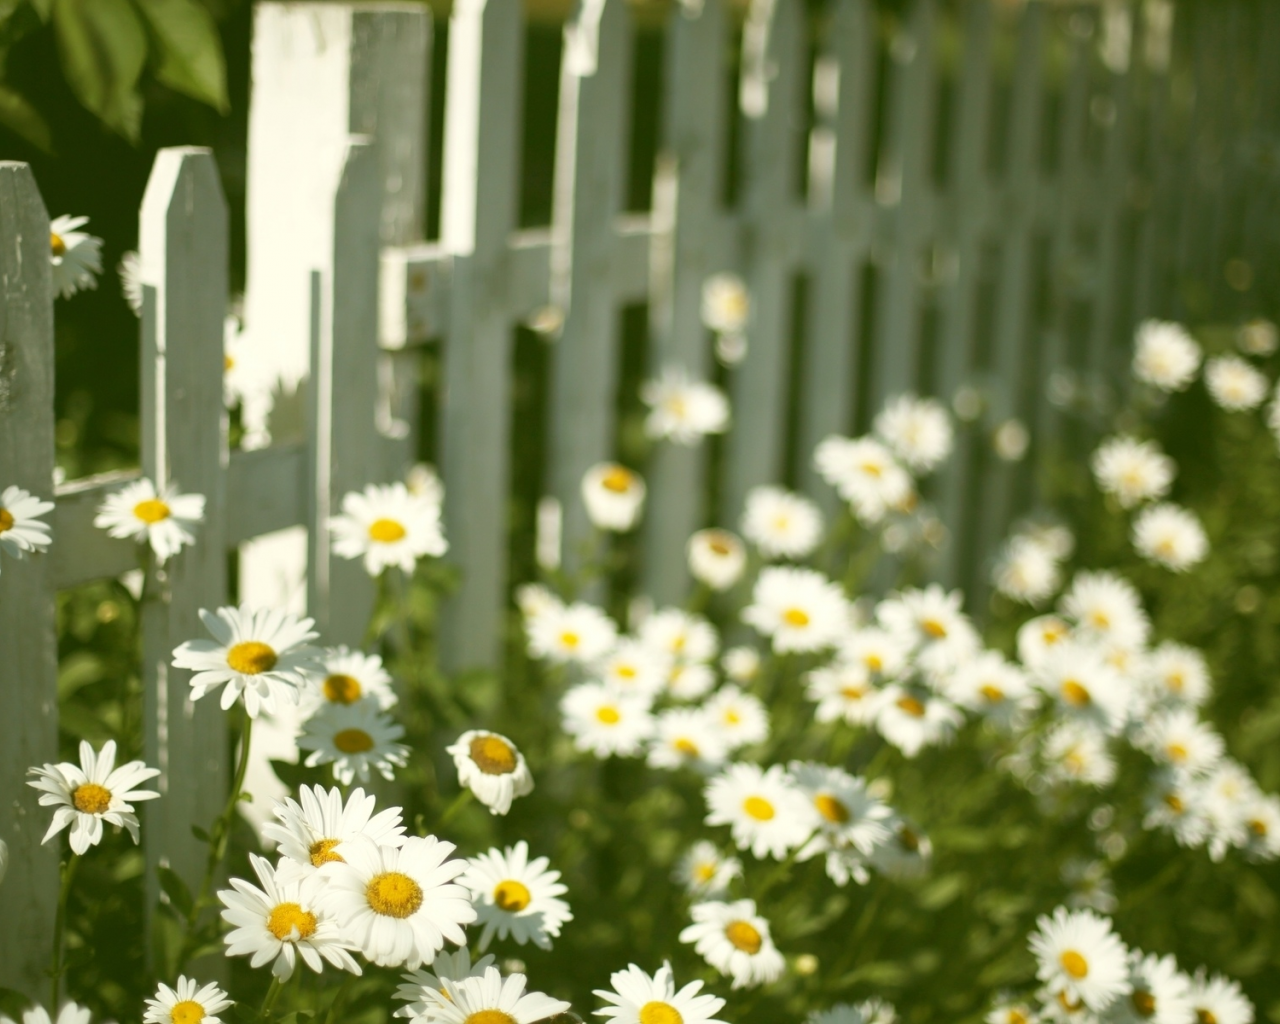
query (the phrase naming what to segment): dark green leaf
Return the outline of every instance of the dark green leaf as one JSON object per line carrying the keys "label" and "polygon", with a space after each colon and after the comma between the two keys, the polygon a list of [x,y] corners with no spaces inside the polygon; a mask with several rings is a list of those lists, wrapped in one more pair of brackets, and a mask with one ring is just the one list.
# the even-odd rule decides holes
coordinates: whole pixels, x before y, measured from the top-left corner
{"label": "dark green leaf", "polygon": [[194,0],[134,0],[151,29],[159,58],[155,76],[165,85],[224,112],[228,109],[224,56],[218,31],[210,12]]}
{"label": "dark green leaf", "polygon": [[208,832],[198,825],[191,825],[191,832],[196,839],[207,844],[211,841]]}
{"label": "dark green leaf", "polygon": [[181,878],[172,869],[160,865],[158,872],[161,888],[174,908],[184,915],[188,915],[193,905],[193,899],[189,890]]}
{"label": "dark green leaf", "polygon": [[279,760],[271,760],[271,766],[277,777],[295,793],[301,785],[316,781],[316,772],[300,764]]}
{"label": "dark green leaf", "polygon": [[48,123],[19,93],[0,85],[0,123],[44,152],[48,153],[52,152],[52,139]]}
{"label": "dark green leaf", "polygon": [[146,60],[146,34],[140,19],[128,0],[53,0],[52,16],[64,73],[79,101],[111,128],[129,140],[136,140],[140,129],[142,101],[136,87]]}

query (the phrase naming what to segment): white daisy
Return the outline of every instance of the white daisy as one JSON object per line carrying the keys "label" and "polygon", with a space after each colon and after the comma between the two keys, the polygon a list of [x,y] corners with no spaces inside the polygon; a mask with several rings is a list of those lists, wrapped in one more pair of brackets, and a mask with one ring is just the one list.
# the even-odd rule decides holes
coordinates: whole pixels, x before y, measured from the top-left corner
{"label": "white daisy", "polygon": [[483,730],[470,730],[465,732],[446,750],[453,758],[458,774],[459,785],[468,789],[493,813],[504,815],[508,812],[514,799],[526,795],[532,791],[534,784],[532,776],[524,757],[513,742],[504,736]]}
{"label": "white daisy", "polygon": [[570,1004],[537,992],[525,992],[527,981],[525,974],[513,973],[504,978],[496,967],[488,967],[482,976],[456,980],[442,979],[443,991],[424,990],[424,1013],[420,1020],[425,1024],[533,1024],[563,1013],[570,1008]]}
{"label": "white daisy", "polygon": [[1150,830],[1157,829],[1170,832],[1179,844],[1189,849],[1204,845],[1213,826],[1206,812],[1205,789],[1203,782],[1181,772],[1164,771],[1156,774],[1144,799],[1143,827]]}
{"label": "white daisy", "polygon": [[62,215],[50,221],[51,241],[51,281],[53,293],[62,298],[69,298],[80,290],[96,288],[96,276],[102,272],[101,253],[102,240],[79,230],[90,218]]}
{"label": "white daisy", "polygon": [[948,677],[945,691],[948,697],[960,706],[1006,725],[1011,724],[1018,712],[1027,706],[1030,688],[1026,675],[1019,667],[1010,663],[997,651],[986,651],[967,661]]}
{"label": "white daisy", "polygon": [[1034,684],[1056,702],[1060,710],[1070,717],[1095,726],[1109,735],[1117,735],[1125,721],[1130,705],[1131,690],[1125,679],[1104,661],[1096,648],[1076,641],[1064,641],[1056,646],[1035,674]]}
{"label": "white daisy", "polygon": [[252,719],[261,711],[276,712],[278,698],[297,704],[300,692],[307,686],[309,672],[316,672],[315,651],[306,643],[316,637],[311,618],[299,619],[292,613],[281,609],[253,610],[243,605],[238,608],[224,607],[213,613],[201,608],[199,617],[214,640],[197,639],[184,642],[174,651],[172,665],[195,672],[190,681],[193,699],[199,699],[211,690],[224,686],[220,705],[226,711],[243,695],[246,711]]}
{"label": "white daisy", "polygon": [[648,700],[636,694],[620,694],[603,684],[583,683],[568,690],[560,701],[565,731],[572,735],[577,748],[603,758],[611,755],[632,756],[640,753],[643,744],[652,734],[654,726]]}
{"label": "white daisy", "polygon": [[1190,1001],[1200,1024],[1251,1024],[1254,1019],[1254,1008],[1237,983],[1220,975],[1208,976],[1204,968],[1200,968],[1193,977],[1190,994]]}
{"label": "white daisy", "polygon": [[644,383],[641,389],[641,399],[651,410],[645,422],[646,433],[654,439],[668,439],[677,444],[693,446],[706,435],[722,433],[727,429],[729,421],[729,404],[723,393],[712,385],[693,380],[682,367],[666,367],[658,378]]}
{"label": "white daisy", "polygon": [[1176,466],[1173,460],[1163,452],[1154,441],[1142,441],[1123,435],[1106,439],[1092,454],[1090,465],[1099,489],[1115,497],[1122,507],[1131,508],[1143,502],[1164,497],[1168,493],[1176,473]]}
{"label": "white daisy", "polygon": [[641,624],[638,633],[640,642],[666,656],[683,662],[706,663],[714,659],[718,650],[718,638],[714,627],[704,618],[676,608],[663,608],[647,616]]}
{"label": "white daisy", "polygon": [[1008,418],[1000,423],[992,433],[991,438],[992,448],[998,458],[1006,462],[1020,462],[1027,454],[1031,441],[1030,431],[1022,421],[1016,418]]}
{"label": "white daisy", "polygon": [[737,763],[728,765],[723,772],[709,781],[705,793],[708,809],[706,823],[712,826],[727,825],[731,827],[733,838],[740,849],[750,849],[757,858],[772,857],[783,859],[789,850],[800,847],[818,827],[818,813],[789,774],[778,764],[763,771],[757,764]]}
{"label": "white daisy", "polygon": [[[223,400],[228,409],[240,406],[242,410],[242,423],[253,422],[258,416],[265,420],[275,399],[272,393],[276,383],[275,372],[259,347],[254,344],[239,315],[230,312],[224,319],[223,340],[224,355],[223,366]],[[270,440],[269,435],[259,427],[246,426],[246,433],[241,443],[250,447],[264,447]]]}
{"label": "white daisy", "polygon": [[1064,619],[1053,615],[1044,615],[1029,620],[1020,627],[1017,634],[1016,643],[1019,661],[1028,669],[1035,670],[1043,666],[1051,651],[1071,636],[1071,627]]}
{"label": "white daisy", "polygon": [[869,673],[863,665],[838,662],[829,666],[813,670],[806,675],[806,696],[817,704],[815,719],[822,723],[842,720],[851,725],[866,725],[873,720],[878,709],[879,691],[872,681]]}
{"label": "white daisy", "polygon": [[984,1024],[1040,1024],[1039,1017],[1028,1003],[1022,1002],[1003,1001],[991,1009],[984,1018]]}
{"label": "white daisy", "polygon": [[753,589],[751,605],[742,611],[741,619],[769,638],[776,653],[810,652],[833,646],[848,627],[849,610],[841,588],[820,573],[813,570],[790,567],[768,567],[761,572]]}
{"label": "white daisy", "polygon": [[1049,549],[1028,536],[1020,535],[1012,538],[1005,544],[992,571],[992,582],[998,591],[1013,600],[1030,605],[1039,604],[1056,592],[1061,582],[1060,563]]}
{"label": "white daisy", "polygon": [[1247,361],[1236,356],[1219,356],[1207,361],[1205,367],[1205,383],[1212,398],[1220,407],[1228,411],[1252,410],[1258,407],[1265,399],[1268,388],[1267,378]]}
{"label": "white daisy", "polygon": [[387,710],[397,703],[391,676],[386,670],[379,655],[353,651],[344,646],[324,650],[319,659],[320,670],[303,696],[304,712],[311,714],[326,703],[351,705],[366,697],[373,699],[382,710]]}
{"label": "white daisy", "polygon": [[105,530],[114,538],[133,539],[141,543],[149,543],[160,565],[182,548],[195,542],[194,528],[203,522],[206,498],[198,494],[181,494],[175,484],[159,491],[151,480],[145,478],[129,484],[105,498],[95,515],[94,526]]}
{"label": "white daisy", "polygon": [[706,840],[699,840],[679,859],[672,878],[690,894],[703,897],[723,895],[728,889],[731,882],[742,875],[742,863],[735,857],[723,855],[715,844]]}
{"label": "white daisy", "polygon": [[741,335],[745,330],[750,312],[750,296],[742,279],[735,274],[722,272],[710,276],[703,281],[701,301],[701,315],[703,323],[708,329],[718,334]]}
{"label": "white daisy", "polygon": [[1175,571],[1185,571],[1203,560],[1208,552],[1208,540],[1199,519],[1190,511],[1170,503],[1163,503],[1147,507],[1135,518],[1132,529],[1132,539],[1135,549],[1141,557]]}
{"label": "white daisy", "polygon": [[909,758],[915,757],[923,747],[942,744],[948,741],[964,719],[958,709],[947,700],[918,688],[890,684],[880,692],[875,715],[875,727],[885,739]]}
{"label": "white daisy", "polygon": [[275,804],[272,812],[279,822],[265,822],[262,827],[263,837],[277,844],[282,860],[297,865],[302,873],[310,873],[326,864],[344,862],[345,844],[369,843],[378,846],[400,847],[405,840],[401,808],[391,807],[375,814],[376,799],[361,788],[354,789],[344,802],[342,790],[303,785],[298,788],[297,799],[289,798]]}
{"label": "white daisy", "polygon": [[312,751],[304,763],[309,767],[331,764],[334,776],[344,787],[356,779],[363,783],[369,781],[372,769],[388,781],[394,778],[394,769],[406,765],[410,754],[409,747],[397,741],[404,736],[404,728],[379,710],[376,699],[364,698],[353,704],[326,703],[305,723],[296,743],[300,749]]}
{"label": "white daisy", "polygon": [[1268,356],[1275,352],[1280,343],[1280,332],[1274,322],[1260,318],[1255,318],[1241,325],[1237,335],[1237,346],[1246,354],[1258,356]]}
{"label": "white daisy", "polygon": [[197,981],[180,975],[173,989],[163,983],[159,984],[154,998],[146,1000],[146,1009],[143,1015],[143,1024],[221,1024],[221,1018],[216,1016],[234,1003],[216,983],[210,983],[197,988]]}
{"label": "white daisy", "polygon": [[141,279],[140,254],[135,250],[129,250],[122,253],[117,269],[122,296],[135,316],[140,316],[143,302],[143,285]]}
{"label": "white daisy", "polygon": [[342,513],[327,520],[334,553],[347,559],[363,558],[365,569],[372,576],[376,576],[389,566],[396,566],[406,573],[412,573],[417,560],[426,555],[438,557],[448,551],[441,525],[441,504],[429,496],[411,493],[403,482],[388,485],[369,484],[362,492],[350,492],[342,498]]}
{"label": "white daisy", "polygon": [[1061,609],[1085,634],[1105,642],[1128,648],[1139,648],[1145,645],[1150,632],[1150,624],[1136,590],[1130,582],[1113,573],[1105,572],[1081,572],[1075,576],[1069,589],[1061,600]]}
{"label": "white daisy", "polygon": [[559,936],[562,925],[573,919],[569,906],[561,897],[568,888],[559,882],[560,872],[548,869],[549,861],[545,856],[529,860],[527,843],[522,840],[504,851],[495,848],[470,859],[468,869],[458,880],[471,891],[479,925],[484,927],[478,946],[481,952],[487,949],[494,936],[505,940],[509,936],[521,945],[531,941],[542,949],[551,949],[551,938]]}
{"label": "white daisy", "polygon": [[724,739],[731,750],[763,741],[769,734],[768,713],[763,703],[756,697],[731,684],[725,684],[704,704],[704,709],[712,725]]}
{"label": "white daisy", "polygon": [[724,763],[729,753],[729,746],[704,708],[670,708],[655,715],[655,729],[650,741],[647,762],[651,767],[673,769],[683,767],[693,767],[700,770],[710,770]]}
{"label": "white daisy", "polygon": [[1127,998],[1117,998],[1107,1012],[1107,1020],[1113,1024],[1195,1024],[1196,1016],[1191,1001],[1191,980],[1180,972],[1173,956],[1160,956],[1133,951],[1129,963],[1131,991]]}
{"label": "white daisy", "polygon": [[419,969],[402,974],[403,983],[396,989],[395,998],[406,1001],[408,1005],[395,1010],[393,1016],[414,1019],[424,1015],[428,1001],[428,992],[443,992],[444,979],[455,980],[482,977],[495,958],[490,954],[483,956],[472,965],[468,949],[464,947],[454,952],[443,952],[437,955],[432,962],[430,970]]}
{"label": "white daisy", "polygon": [[836,767],[796,761],[791,763],[790,770],[796,784],[817,811],[818,830],[800,850],[798,857],[802,861],[823,854],[827,857],[827,873],[839,884],[846,884],[849,878],[864,872],[861,862],[871,855],[876,846],[890,840],[891,833],[887,823],[893,815],[890,809],[868,793],[865,782]]}
{"label": "white daisy", "polygon": [[532,622],[542,616],[565,608],[564,603],[544,585],[533,583],[526,583],[517,587],[515,593],[516,604],[524,618],[527,631]]}
{"label": "white daisy", "polygon": [[1247,845],[1249,833],[1247,815],[1258,795],[1258,787],[1245,768],[1231,759],[1224,756],[1212,773],[1199,784],[1198,809],[1202,812],[1208,824],[1207,840],[1211,860],[1222,861],[1228,849]]}
{"label": "white daisy", "polygon": [[760,655],[754,648],[746,646],[736,646],[725,651],[721,661],[722,668],[729,679],[743,685],[751,683],[759,673],[760,665]]}
{"label": "white daisy", "polygon": [[873,422],[875,432],[907,467],[916,472],[930,472],[943,462],[953,448],[953,432],[950,420],[943,405],[935,399],[905,394],[888,400]]}
{"label": "white daisy", "polygon": [[1106,736],[1092,725],[1077,721],[1066,721],[1055,726],[1044,737],[1041,752],[1046,768],[1046,775],[1052,781],[1084,784],[1102,788],[1111,784],[1116,776],[1116,762],[1108,750]]}
{"label": "white daisy", "polygon": [[[89,1010],[73,1002],[63,1003],[58,1015],[56,1024],[89,1024],[92,1015]],[[51,1019],[47,1010],[42,1006],[36,1006],[22,1013],[22,1024],[51,1024]],[[0,1014],[0,1024],[17,1024],[13,1020],[5,1015]]]}
{"label": "white daisy", "polygon": [[1280,797],[1258,793],[1249,801],[1243,815],[1247,831],[1244,852],[1251,861],[1268,861],[1280,858]]}
{"label": "white daisy", "polygon": [[1211,684],[1206,663],[1202,654],[1193,648],[1172,642],[1163,642],[1152,651],[1145,663],[1147,684],[1155,699],[1173,705],[1186,705],[1197,707],[1203,704],[1209,696]]}
{"label": "white daisy", "polygon": [[680,941],[693,944],[697,952],[713,967],[733,979],[733,989],[769,983],[778,979],[785,969],[785,960],[772,941],[768,921],[757,914],[755,900],[746,899],[728,903],[710,901],[693,905],[690,911],[693,923],[680,932]]}
{"label": "white daisy", "polygon": [[636,472],[616,463],[598,463],[586,471],[581,484],[581,492],[589,520],[599,529],[618,532],[628,531],[635,525],[644,502],[646,490],[643,479]]}
{"label": "white daisy", "polygon": [[1201,722],[1192,708],[1179,708],[1155,715],[1145,721],[1134,740],[1135,746],[1149,753],[1157,763],[1194,774],[1206,773],[1215,768],[1225,752],[1224,740],[1209,726]]}
{"label": "white daisy", "polygon": [[914,823],[895,814],[888,822],[891,834],[890,840],[876,846],[872,853],[871,862],[876,869],[891,877],[905,879],[920,877],[928,871],[932,855],[932,843],[928,836]]}
{"label": "white daisy", "polygon": [[579,602],[566,606],[548,606],[535,616],[526,620],[529,648],[531,655],[558,663],[570,662],[587,663],[597,661],[611,650],[617,640],[617,628],[613,621],[598,608],[589,604]]}
{"label": "white daisy", "polygon": [[815,450],[814,464],[822,478],[834,487],[843,499],[848,502],[859,521],[867,526],[879,523],[890,510],[906,507],[914,495],[914,487],[910,474],[900,466],[886,446],[869,437],[854,439],[832,436],[819,443]]}
{"label": "white daisy", "polygon": [[963,596],[959,590],[948,592],[935,583],[923,588],[907,589],[879,603],[876,608],[876,618],[885,629],[908,645],[928,645],[958,640],[966,642],[974,636],[975,631],[961,609]]}
{"label": "white daisy", "polygon": [[1168,392],[1184,390],[1193,380],[1201,362],[1202,354],[1199,346],[1183,326],[1175,323],[1148,319],[1139,325],[1136,337],[1133,372],[1138,379],[1159,389]]}
{"label": "white daisy", "polygon": [[45,552],[52,542],[50,527],[39,518],[54,508],[54,503],[42,500],[17,486],[8,486],[0,494],[0,551],[20,560],[29,552]]}
{"label": "white daisy", "polygon": [[874,680],[898,678],[905,670],[912,646],[911,641],[900,635],[875,626],[865,626],[850,632],[839,644],[839,657],[841,662],[863,666]]}
{"label": "white daisy", "polygon": [[594,668],[594,672],[603,683],[622,693],[633,693],[652,699],[663,689],[666,684],[673,665],[672,657],[637,639],[623,638]]}
{"label": "white daisy", "polygon": [[1059,906],[1051,916],[1043,915],[1037,919],[1037,931],[1030,937],[1029,945],[1037,960],[1037,976],[1055,995],[1060,993],[1072,1002],[1079,1001],[1094,1012],[1101,1012],[1117,998],[1129,994],[1132,988],[1128,975],[1126,948],[1112,931],[1110,921],[1086,910],[1071,912]]}
{"label": "white daisy", "polygon": [[801,559],[812,553],[821,538],[823,526],[822,516],[817,506],[808,499],[778,487],[762,486],[753,489],[747,494],[741,528],[746,539],[755,545],[765,559]]}
{"label": "white daisy", "polygon": [[342,924],[342,934],[372,962],[385,968],[406,965],[412,970],[433,959],[448,941],[461,946],[467,942],[463,928],[477,919],[466,888],[455,881],[469,867],[463,859],[448,859],[455,846],[431,836],[407,838],[401,848],[350,843],[343,851],[344,860],[327,867],[328,881],[323,898]]}
{"label": "white daisy", "polygon": [[224,936],[228,956],[251,955],[250,967],[257,968],[273,960],[272,974],[282,982],[292,977],[299,957],[317,974],[323,970],[322,958],[335,967],[358,975],[362,971],[348,952],[336,922],[317,901],[323,882],[319,875],[304,877],[277,873],[266,859],[250,853],[250,862],[263,888],[240,879],[230,879],[232,889],[218,891],[218,897],[225,907],[221,915],[234,929]]}
{"label": "white daisy", "polygon": [[717,591],[727,590],[741,578],[746,565],[746,551],[743,542],[734,534],[726,530],[716,529],[708,529],[695,532],[688,541],[687,558],[691,575],[698,581]]}
{"label": "white daisy", "polygon": [[612,990],[595,990],[596,995],[611,1005],[596,1011],[596,1015],[612,1019],[617,1024],[726,1024],[714,1017],[725,1005],[724,1000],[709,994],[699,995],[703,982],[693,980],[677,992],[670,963],[666,962],[652,977],[634,964],[611,975]]}
{"label": "white daisy", "polygon": [[715,673],[711,666],[704,663],[674,662],[668,672],[665,684],[667,692],[675,699],[686,701],[699,699],[714,688],[716,679]]}
{"label": "white daisy", "polygon": [[40,791],[39,805],[56,808],[51,824],[42,841],[46,843],[70,824],[70,845],[75,854],[83,854],[102,840],[104,822],[127,829],[136,844],[139,840],[139,823],[133,808],[133,803],[159,798],[159,792],[134,788],[161,773],[137,759],[115,769],[116,743],[109,739],[97,754],[87,741],[80,741],[80,766],[70,763],[48,764],[28,771],[38,777],[27,784]]}

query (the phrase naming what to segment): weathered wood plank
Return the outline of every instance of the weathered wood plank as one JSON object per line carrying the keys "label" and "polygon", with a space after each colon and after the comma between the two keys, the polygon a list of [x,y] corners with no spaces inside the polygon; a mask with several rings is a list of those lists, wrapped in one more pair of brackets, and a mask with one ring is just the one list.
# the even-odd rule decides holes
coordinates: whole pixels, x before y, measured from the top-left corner
{"label": "weathered wood plank", "polygon": [[[42,848],[51,813],[37,804],[37,793],[26,784],[28,768],[57,760],[57,651],[53,578],[49,556],[29,555],[21,562],[4,555],[0,567],[0,681],[0,720],[16,725],[0,749],[0,837],[8,844],[10,860],[5,884],[0,887],[0,919],[15,925],[0,930],[0,984],[43,1001],[58,883],[59,850],[67,849],[64,835]],[[15,485],[47,501],[52,496],[54,460],[53,415],[54,385],[53,297],[51,292],[49,219],[29,166],[0,161],[0,491]],[[53,550],[60,540],[54,532]]]}

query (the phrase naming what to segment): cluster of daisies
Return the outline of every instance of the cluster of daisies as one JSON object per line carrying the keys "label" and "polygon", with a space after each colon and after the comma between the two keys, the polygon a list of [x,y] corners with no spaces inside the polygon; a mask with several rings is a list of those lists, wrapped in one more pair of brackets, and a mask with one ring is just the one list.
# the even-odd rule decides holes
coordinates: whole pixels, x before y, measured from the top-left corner
{"label": "cluster of daisies", "polygon": [[1041,916],[1028,944],[1036,960],[1037,989],[1029,998],[1003,997],[986,1017],[987,1024],[1239,1024],[1252,1024],[1255,1010],[1236,982],[1200,969],[1193,976],[1182,972],[1172,955],[1161,956],[1127,948],[1113,930],[1111,921],[1087,910],[1072,911],[1060,906],[1050,915]]}

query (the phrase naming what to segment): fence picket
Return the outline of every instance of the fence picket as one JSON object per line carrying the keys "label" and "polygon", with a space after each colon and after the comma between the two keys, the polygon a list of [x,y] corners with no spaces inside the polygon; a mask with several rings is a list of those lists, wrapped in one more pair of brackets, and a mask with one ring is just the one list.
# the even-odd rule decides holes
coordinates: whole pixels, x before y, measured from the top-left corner
{"label": "fence picket", "polygon": [[[10,860],[4,886],[0,886],[0,919],[13,925],[0,930],[0,984],[36,998],[44,996],[58,882],[58,851],[66,847],[63,836],[45,847],[40,843],[48,824],[48,811],[37,806],[37,793],[26,784],[28,768],[57,760],[57,647],[53,576],[50,556],[34,555],[20,562],[4,556],[0,566],[0,610],[0,719],[15,726],[0,749],[0,837],[8,844]],[[48,216],[29,166],[0,161],[0,491],[16,485],[45,500],[52,498],[54,459],[54,352]]]}

